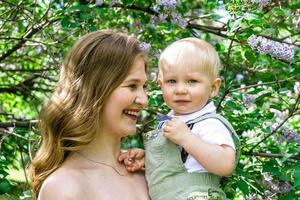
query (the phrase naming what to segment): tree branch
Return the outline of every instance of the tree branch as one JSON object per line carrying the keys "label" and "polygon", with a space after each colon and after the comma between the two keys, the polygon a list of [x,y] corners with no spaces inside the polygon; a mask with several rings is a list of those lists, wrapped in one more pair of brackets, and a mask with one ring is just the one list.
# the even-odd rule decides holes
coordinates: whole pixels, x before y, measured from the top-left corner
{"label": "tree branch", "polygon": [[38,121],[39,120],[31,120],[29,121],[24,121],[8,122],[0,122],[0,127],[3,128],[15,127],[22,128],[32,128],[32,127],[37,125]]}
{"label": "tree branch", "polygon": [[[143,8],[145,7],[139,7],[133,4],[125,6],[124,4],[117,3],[112,6],[108,5],[110,4],[103,3],[102,5],[97,5],[98,8],[120,8],[133,10],[147,13],[151,15],[153,15],[158,16],[159,14],[159,13],[153,10],[149,7]],[[86,5],[88,3],[81,3]]]}
{"label": "tree branch", "polygon": [[291,78],[288,78],[284,80],[279,80],[267,82],[261,83],[250,85],[243,87],[236,88],[229,91],[229,93],[235,92],[240,90],[244,90],[250,88],[262,86],[267,85],[271,85],[280,83],[285,82],[292,81],[296,82],[300,80],[294,79],[294,77],[289,77]]}
{"label": "tree branch", "polygon": [[[272,153],[256,152],[243,152],[242,154],[244,155],[255,156],[269,158],[281,158],[288,157],[288,154],[282,153]],[[289,159],[298,160],[300,159],[300,153],[297,153],[299,154],[289,157]]]}
{"label": "tree branch", "polygon": [[12,54],[14,52],[23,46],[29,38],[30,38],[39,31],[51,24],[59,20],[57,19],[52,19],[54,20],[47,21],[40,25],[38,25],[32,26],[31,30],[25,34],[22,38],[23,39],[20,39],[18,43],[13,46],[13,47],[8,50],[3,54],[0,57],[0,62],[1,62],[6,58]]}
{"label": "tree branch", "polygon": [[300,100],[300,94],[299,94],[297,99],[296,102],[293,107],[290,111],[289,115],[270,133],[267,135],[255,145],[248,151],[251,152],[258,146],[268,138],[277,132],[289,119],[290,118],[293,116],[294,116],[295,112],[297,111],[296,108]]}

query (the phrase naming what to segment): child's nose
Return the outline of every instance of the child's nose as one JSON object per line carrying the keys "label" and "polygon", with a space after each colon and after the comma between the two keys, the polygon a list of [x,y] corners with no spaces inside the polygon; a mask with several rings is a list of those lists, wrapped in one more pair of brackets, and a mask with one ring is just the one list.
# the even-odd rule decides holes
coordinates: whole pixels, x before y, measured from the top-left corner
{"label": "child's nose", "polygon": [[187,88],[186,84],[182,83],[178,83],[176,89],[176,93],[183,94],[187,93]]}

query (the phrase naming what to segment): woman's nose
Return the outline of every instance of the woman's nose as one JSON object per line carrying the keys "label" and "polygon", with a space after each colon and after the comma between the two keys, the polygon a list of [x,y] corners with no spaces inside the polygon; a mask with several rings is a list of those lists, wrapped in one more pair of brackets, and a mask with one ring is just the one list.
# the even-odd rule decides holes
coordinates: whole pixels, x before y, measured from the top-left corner
{"label": "woman's nose", "polygon": [[148,97],[144,89],[142,89],[138,94],[135,101],[136,103],[142,105],[143,107],[147,106],[148,102]]}

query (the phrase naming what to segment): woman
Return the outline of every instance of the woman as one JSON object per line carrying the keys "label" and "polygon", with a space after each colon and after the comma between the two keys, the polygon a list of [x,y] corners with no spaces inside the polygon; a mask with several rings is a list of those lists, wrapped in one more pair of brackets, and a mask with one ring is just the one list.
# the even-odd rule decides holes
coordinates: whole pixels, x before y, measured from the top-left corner
{"label": "woman", "polygon": [[32,184],[35,195],[38,199],[74,199],[78,200],[101,199],[143,200],[149,199],[147,187],[143,174],[135,173],[128,173],[123,164],[116,161],[120,153],[120,144],[121,138],[136,133],[136,122],[139,111],[147,105],[147,97],[144,90],[144,86],[147,80],[146,74],[147,58],[145,52],[140,48],[137,40],[124,34],[107,31],[99,31],[85,35],[73,46],[65,61],[57,87],[52,97],[44,106],[40,114],[40,127],[42,135],[42,143],[40,148],[32,162],[31,169]]}

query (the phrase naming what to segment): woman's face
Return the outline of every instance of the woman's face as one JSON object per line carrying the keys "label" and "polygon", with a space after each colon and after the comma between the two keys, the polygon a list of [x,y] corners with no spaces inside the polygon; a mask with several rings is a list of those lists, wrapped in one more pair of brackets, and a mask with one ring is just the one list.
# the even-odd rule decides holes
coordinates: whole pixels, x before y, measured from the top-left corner
{"label": "woman's face", "polygon": [[147,105],[148,101],[144,88],[147,78],[144,59],[138,55],[135,60],[127,76],[123,82],[115,89],[109,97],[104,107],[103,112],[101,116],[102,119],[101,130],[119,135],[121,137],[129,135],[132,135],[136,133],[136,124],[139,112]]}

